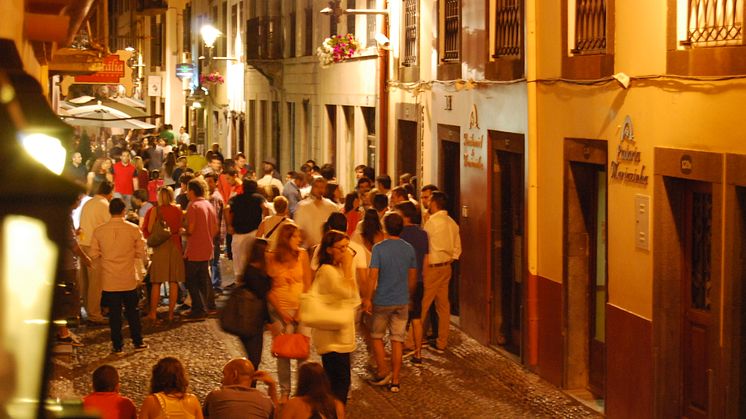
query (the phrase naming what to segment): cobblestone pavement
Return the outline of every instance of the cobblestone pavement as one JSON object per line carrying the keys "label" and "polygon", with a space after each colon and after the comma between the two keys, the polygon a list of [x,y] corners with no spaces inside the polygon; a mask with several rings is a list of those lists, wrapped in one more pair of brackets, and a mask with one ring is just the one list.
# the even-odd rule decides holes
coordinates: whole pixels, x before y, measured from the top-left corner
{"label": "cobblestone pavement", "polygon": [[[414,366],[405,361],[401,377],[401,393],[395,394],[367,383],[366,357],[362,343],[353,357],[353,378],[347,417],[356,418],[559,418],[583,418],[600,416],[499,353],[478,343],[454,327],[450,336],[449,347],[442,355],[423,350],[424,362],[421,366]],[[150,347],[147,351],[134,353],[128,338],[123,358],[110,355],[111,348],[108,328],[93,328],[81,332],[85,346],[76,349],[72,356],[57,356],[54,361],[55,377],[51,384],[51,396],[63,399],[81,397],[90,391],[90,374],[100,365],[108,363],[118,368],[122,377],[121,392],[132,399],[139,406],[148,392],[151,367],[163,356],[176,356],[184,362],[190,376],[190,390],[201,400],[220,384],[222,365],[231,358],[245,355],[239,341],[221,331],[216,318],[198,323],[177,323],[171,326],[149,326],[144,328],[145,338]],[[269,351],[270,338],[267,334],[261,368],[276,375],[276,364]],[[310,360],[320,360],[314,353]]]}

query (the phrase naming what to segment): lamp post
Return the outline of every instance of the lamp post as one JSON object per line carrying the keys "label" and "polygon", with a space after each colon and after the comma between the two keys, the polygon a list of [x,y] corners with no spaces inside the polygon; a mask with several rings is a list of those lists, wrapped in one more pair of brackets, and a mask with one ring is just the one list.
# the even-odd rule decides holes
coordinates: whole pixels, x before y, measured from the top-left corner
{"label": "lamp post", "polygon": [[[200,27],[200,34],[205,47],[208,49],[207,57],[199,57],[203,59],[199,67],[199,77],[201,78],[203,71],[203,67],[207,69],[207,72],[211,71],[212,67],[213,50],[218,37],[223,35],[222,32],[210,24]],[[205,137],[203,139],[203,144],[206,148],[209,141],[211,142],[212,129],[209,116],[212,111],[212,100],[206,100],[205,102],[206,108],[197,108],[198,112],[202,112],[203,116],[202,121],[206,131]],[[200,89],[204,89],[200,80]]]}
{"label": "lamp post", "polygon": [[[388,117],[389,99],[387,90],[389,51],[387,45],[378,42],[378,101],[379,123],[379,147],[378,151],[380,164],[378,172],[383,173],[387,172],[388,125]],[[388,40],[389,32],[389,24],[388,19],[389,13],[387,0],[383,0],[383,9],[341,9],[339,0],[335,1],[329,1],[329,7],[323,8],[320,13],[334,17],[338,22],[342,15],[346,14],[359,15],[377,15],[383,17],[383,23],[380,29],[380,34],[376,35],[377,42],[379,38]]]}

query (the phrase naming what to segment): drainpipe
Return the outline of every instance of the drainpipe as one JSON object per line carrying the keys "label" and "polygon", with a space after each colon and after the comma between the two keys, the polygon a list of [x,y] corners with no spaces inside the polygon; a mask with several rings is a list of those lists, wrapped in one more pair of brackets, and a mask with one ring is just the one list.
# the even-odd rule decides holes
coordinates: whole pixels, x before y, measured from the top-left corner
{"label": "drainpipe", "polygon": [[[387,85],[389,53],[388,48],[378,47],[378,73],[379,77],[378,84],[379,89],[378,94],[379,102],[378,106],[380,131],[379,136],[379,148],[378,152],[380,165],[378,173],[384,174],[387,173],[388,163],[388,131],[389,97]],[[380,27],[381,33],[387,37],[389,36],[389,22],[387,14],[382,16],[383,21]],[[384,1],[383,9],[388,11],[388,1]]]}

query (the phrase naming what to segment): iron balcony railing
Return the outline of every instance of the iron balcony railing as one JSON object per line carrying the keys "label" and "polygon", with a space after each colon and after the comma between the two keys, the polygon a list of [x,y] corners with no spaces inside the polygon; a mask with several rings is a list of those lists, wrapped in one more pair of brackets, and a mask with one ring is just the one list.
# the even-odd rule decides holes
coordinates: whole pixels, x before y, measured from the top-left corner
{"label": "iron balcony railing", "polygon": [[521,6],[522,0],[496,0],[495,19],[496,19],[495,32],[495,49],[493,58],[504,57],[518,57],[521,55],[522,43],[522,35],[523,31]]}
{"label": "iron balcony railing", "polygon": [[606,30],[607,26],[606,15],[606,0],[576,0],[575,39],[575,48],[570,51],[574,54],[602,54],[606,52]]}
{"label": "iron balcony railing", "polygon": [[444,9],[444,45],[442,61],[447,62],[460,60],[460,9],[459,0],[445,0]]}
{"label": "iron balcony railing", "polygon": [[405,18],[404,41],[404,52],[402,64],[404,66],[411,66],[417,64],[417,30],[418,32],[417,0],[405,0]]}
{"label": "iron balcony railing", "polygon": [[681,45],[708,46],[737,45],[743,44],[743,34],[742,30],[743,20],[743,0],[689,0],[687,15],[687,40],[681,41]]}

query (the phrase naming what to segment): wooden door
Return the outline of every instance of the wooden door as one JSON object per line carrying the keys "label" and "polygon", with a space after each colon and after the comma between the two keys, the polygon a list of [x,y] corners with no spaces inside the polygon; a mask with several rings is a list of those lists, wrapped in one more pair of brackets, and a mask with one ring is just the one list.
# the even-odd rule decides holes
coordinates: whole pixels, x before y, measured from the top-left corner
{"label": "wooden door", "polygon": [[396,176],[392,181],[392,187],[398,185],[398,177],[405,173],[408,173],[413,176],[417,175],[417,166],[419,151],[419,142],[417,136],[417,123],[413,121],[398,120],[397,145],[397,165]]}
{"label": "wooden door", "polygon": [[591,392],[598,397],[603,398],[605,393],[606,367],[606,342],[605,338],[606,328],[606,304],[608,300],[607,285],[607,265],[606,261],[607,251],[607,201],[607,195],[606,186],[607,172],[598,165],[595,171],[594,193],[592,198],[594,202],[592,208],[595,213],[591,220],[592,226],[590,233],[590,277],[588,287],[588,291],[590,299],[589,310],[588,386]]}
{"label": "wooden door", "polygon": [[708,348],[712,333],[713,319],[711,294],[712,198],[712,189],[711,184],[699,182],[688,182],[683,192],[682,210],[683,230],[682,244],[684,251],[682,262],[682,328],[683,416],[689,418],[706,418],[710,416],[710,393],[713,377],[713,366]]}
{"label": "wooden door", "polygon": [[[523,280],[525,275],[524,256],[524,173],[523,154],[494,148],[492,152],[492,304],[492,318],[491,343],[503,347],[513,354],[520,355],[522,347],[522,333],[524,298]],[[521,150],[523,139],[520,135]]]}
{"label": "wooden door", "polygon": [[[460,143],[448,140],[441,140],[440,155],[441,162],[440,171],[440,182],[439,186],[442,191],[446,193],[448,200],[446,209],[450,217],[454,219],[456,223],[460,223],[460,166],[461,160]],[[459,264],[457,262],[452,265],[452,274],[449,286],[449,298],[451,306],[451,314],[459,316]]]}

